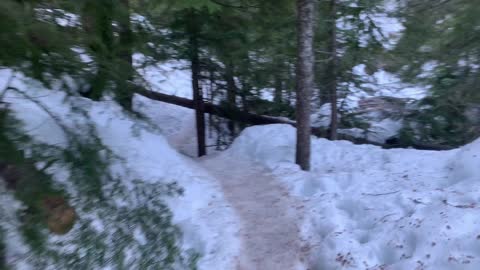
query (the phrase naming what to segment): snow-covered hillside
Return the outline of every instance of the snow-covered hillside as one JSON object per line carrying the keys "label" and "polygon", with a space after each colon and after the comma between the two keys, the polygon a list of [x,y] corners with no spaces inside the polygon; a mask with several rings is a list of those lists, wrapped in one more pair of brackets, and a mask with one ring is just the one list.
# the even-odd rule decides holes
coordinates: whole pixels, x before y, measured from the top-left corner
{"label": "snow-covered hillside", "polygon": [[[10,84],[31,97],[31,101],[15,91],[8,91],[3,99],[8,102],[16,118],[22,121],[24,130],[36,140],[51,145],[66,147],[68,139],[62,126],[76,130],[81,134],[83,129],[88,130],[90,120],[100,140],[119,158],[111,165],[112,172],[121,179],[120,185],[128,192],[114,195],[112,199],[119,210],[123,207],[135,209],[149,204],[149,195],[136,194],[136,188],[145,184],[155,188],[175,182],[184,191],[183,195],[163,198],[173,213],[173,222],[182,230],[182,236],[178,244],[184,254],[199,254],[198,269],[233,269],[240,243],[235,233],[238,229],[238,222],[235,214],[222,194],[219,183],[202,168],[190,159],[178,153],[168,142],[162,134],[164,130],[130,117],[117,105],[111,101],[93,102],[87,99],[76,97],[66,99],[65,92],[44,89],[38,84],[18,74]],[[88,252],[88,246],[82,246],[80,239],[82,230],[91,229],[100,234],[111,234],[105,242],[98,241],[106,246],[106,256],[119,251],[115,243],[122,239],[115,239],[112,228],[118,225],[110,223],[112,218],[95,208],[88,210],[83,205],[83,198],[79,197],[78,187],[70,183],[68,170],[56,166],[48,170],[54,175],[58,186],[67,186],[67,192],[77,212],[79,220],[73,230],[64,236],[51,236],[50,246],[64,256],[70,253]],[[10,220],[2,219],[2,226],[8,228],[6,238],[6,258],[9,263],[21,269],[36,269],[28,264],[32,260],[29,248],[24,244],[16,223],[15,211],[23,206],[2,188],[0,195],[2,202],[1,213],[14,217]],[[126,225],[134,224],[131,233],[134,240],[127,253],[123,254],[132,265],[136,265],[135,260],[145,246],[161,246],[167,243],[154,242],[142,228],[142,224],[134,221],[125,220]],[[155,115],[155,108],[159,104],[145,104],[142,108],[143,112]],[[162,118],[159,123],[169,126],[176,122],[176,118],[169,120]],[[2,74],[6,79],[11,74],[7,69]],[[52,263],[49,269],[59,269]],[[114,217],[117,212],[106,212]],[[162,209],[157,209],[158,214],[163,215]],[[93,265],[96,270],[102,267]]]}
{"label": "snow-covered hillside", "polygon": [[[126,270],[480,270],[480,15],[480,1],[334,0],[259,1],[254,0],[106,1],[0,0],[0,270]],[[319,136],[297,140],[297,133]],[[422,151],[414,149],[450,149],[446,151]]]}
{"label": "snow-covered hillside", "polygon": [[[62,91],[47,90],[19,74],[11,84],[35,99],[31,100],[10,90],[5,97],[15,115],[25,124],[24,129],[38,141],[63,147],[67,146],[67,137],[55,118],[68,128],[87,127],[85,117],[90,118],[99,137],[121,160],[112,165],[112,170],[121,177],[123,186],[130,190],[136,189],[136,178],[153,185],[175,182],[185,191],[183,196],[165,199],[173,214],[173,222],[181,229],[183,236],[179,245],[185,254],[195,252],[201,256],[198,262],[199,269],[249,269],[272,268],[292,262],[292,269],[400,269],[480,269],[480,233],[477,229],[480,219],[478,214],[479,190],[480,140],[457,150],[436,152],[400,149],[388,150],[366,145],[356,145],[343,141],[333,142],[322,139],[313,139],[313,170],[309,173],[303,172],[294,164],[295,130],[287,125],[256,126],[244,130],[229,149],[202,160],[188,158],[177,152],[195,156],[194,120],[192,111],[172,105],[159,103],[140,96],[135,96],[135,109],[148,117],[148,123],[132,118],[111,101],[93,102],[76,96],[67,99]],[[148,67],[144,74],[155,89],[168,88],[171,93],[189,97],[188,73],[167,67]],[[23,269],[28,269],[28,251],[12,221],[7,227],[7,258]],[[79,210],[79,214],[94,230],[108,232],[108,222],[98,213]],[[51,244],[68,253],[75,249],[75,232],[80,228],[74,228],[72,235],[53,238]],[[18,201],[2,192],[3,205],[15,205],[10,208],[1,208],[3,213],[15,219],[15,209],[22,208]],[[68,171],[54,166],[52,170],[59,184],[67,184]],[[132,233],[139,247],[148,240],[137,227]],[[76,208],[81,204],[74,187],[70,187],[69,193]],[[155,84],[152,73],[162,73],[166,79]],[[133,198],[125,195],[114,199],[120,205]],[[285,242],[275,240],[280,234]],[[4,70],[4,79],[9,76],[8,70]],[[135,251],[128,256],[135,260]]]}
{"label": "snow-covered hillside", "polygon": [[463,269],[480,269],[480,263],[479,202],[480,140],[457,150],[442,152],[435,152],[411,150],[385,150],[372,146],[358,146],[345,141],[333,142],[322,139],[313,139],[313,169],[311,173],[301,172],[294,163],[295,129],[285,125],[270,125],[246,129],[225,154],[236,158],[254,161],[270,168],[277,179],[283,183],[296,197],[307,201],[305,220],[302,226],[303,239],[309,239],[313,252],[309,261],[315,269],[438,269],[442,270]]}

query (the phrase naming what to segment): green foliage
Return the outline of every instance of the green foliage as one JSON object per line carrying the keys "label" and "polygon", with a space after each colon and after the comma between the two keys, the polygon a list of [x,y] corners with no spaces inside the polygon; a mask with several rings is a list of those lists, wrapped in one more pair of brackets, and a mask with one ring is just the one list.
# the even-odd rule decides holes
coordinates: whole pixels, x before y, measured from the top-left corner
{"label": "green foliage", "polygon": [[200,10],[205,9],[211,12],[213,12],[219,10],[220,6],[213,1],[209,0],[183,0],[179,1],[175,1],[176,8],[181,9],[189,9],[191,8]]}
{"label": "green foliage", "polygon": [[[448,146],[460,146],[472,141],[478,136],[478,131],[474,129],[475,123],[467,116],[466,112],[476,100],[465,96],[471,89],[466,89],[462,92],[465,79],[464,74],[458,72],[459,69],[453,70],[449,68],[437,68],[432,83],[432,94],[422,100],[418,103],[419,110],[413,112],[406,118],[408,127],[404,132],[421,141]],[[457,89],[457,92],[453,94],[452,89]]]}
{"label": "green foliage", "polygon": [[[6,113],[8,112],[4,110],[0,118],[1,123],[0,136],[0,163],[4,165],[7,164],[15,167],[19,174],[11,179],[6,179],[14,183],[8,183],[14,191],[16,198],[24,204],[25,209],[19,213],[22,224],[22,231],[28,244],[35,248],[40,249],[44,247],[45,237],[40,231],[46,225],[43,218],[42,199],[46,196],[57,195],[61,193],[58,189],[53,188],[50,176],[35,168],[33,159],[27,158],[23,150],[18,148],[17,143],[21,142],[22,145],[29,143],[30,139],[19,131],[17,122]],[[14,141],[10,138],[16,138]]]}
{"label": "green foliage", "polygon": [[[194,253],[186,257],[182,256],[177,246],[180,230],[172,224],[172,214],[163,200],[165,197],[182,195],[182,189],[175,184],[164,184],[160,181],[147,182],[140,180],[128,180],[129,174],[125,163],[112,153],[96,135],[95,130],[88,117],[84,123],[74,127],[68,127],[57,117],[52,118],[64,131],[69,143],[66,148],[39,143],[26,136],[19,122],[9,115],[7,110],[2,110],[0,120],[0,164],[13,164],[21,174],[11,191],[24,206],[17,211],[19,225],[18,229],[29,251],[17,259],[26,261],[36,269],[93,269],[110,266],[116,269],[173,269],[179,266],[184,269],[189,265],[193,265],[198,255]],[[54,238],[47,227],[44,210],[42,206],[45,198],[59,195],[67,199],[77,213],[77,219],[74,227],[64,238]],[[86,115],[82,108],[77,108],[77,115]],[[121,172],[113,174],[112,168],[120,168]],[[0,219],[2,224],[8,221]]]}
{"label": "green foliage", "polygon": [[[406,120],[406,126],[403,132],[421,141],[452,146],[458,146],[469,142],[480,135],[478,122],[468,116],[468,111],[476,108],[480,102],[479,85],[480,71],[478,67],[480,63],[480,51],[479,47],[480,37],[478,29],[480,22],[478,15],[479,7],[472,2],[463,0],[455,0],[435,4],[431,2],[409,5],[405,15],[407,19],[405,34],[394,52],[397,58],[396,66],[406,80],[430,86],[430,94],[418,104],[418,110],[412,113]],[[430,9],[432,12],[423,12]]]}
{"label": "green foliage", "polygon": [[0,23],[1,27],[0,40],[0,47],[2,47],[0,54],[0,66],[5,66],[14,67],[28,75],[44,82],[48,83],[51,76],[59,76],[66,73],[73,75],[77,73],[78,67],[82,67],[79,57],[71,49],[74,43],[74,40],[66,28],[60,27],[47,20],[42,19],[42,11],[38,9],[34,9],[34,5],[18,2],[20,1],[7,0],[0,2]]}
{"label": "green foliage", "polygon": [[[30,262],[37,269],[93,269],[103,266],[112,266],[116,269],[171,269],[175,266],[194,264],[196,255],[192,252],[192,260],[181,256],[177,247],[180,232],[171,222],[172,214],[162,199],[166,197],[180,195],[180,188],[174,185],[155,184],[139,181],[130,182],[112,173],[112,166],[123,168],[129,174],[122,161],[111,152],[96,135],[94,128],[84,111],[71,104],[72,109],[84,117],[86,125],[69,127],[49,112],[49,108],[40,104],[30,97],[24,96],[46,111],[65,133],[68,143],[66,148],[38,143],[29,138],[20,124],[3,110],[0,119],[0,162],[14,165],[23,175],[17,184],[20,188],[10,190],[24,206],[18,211],[19,231],[30,252],[24,259]],[[119,103],[129,109],[132,94],[129,87],[134,75],[131,58],[134,48],[138,46],[140,51],[158,56],[158,52],[153,48],[145,49],[145,43],[158,40],[158,35],[140,25],[130,26],[130,11],[128,6],[116,5],[111,1],[22,1],[6,0],[0,2],[0,48],[0,66],[13,68],[31,78],[36,78],[48,87],[62,83],[68,94],[75,95],[81,94],[98,100],[107,92],[113,93]],[[60,195],[68,200],[78,213],[78,219],[72,231],[64,238],[54,240],[47,227],[41,200],[51,195]],[[76,23],[69,25],[58,25],[58,19],[73,18]],[[145,235],[145,241],[137,240],[132,231],[136,228]],[[92,224],[101,221],[105,227],[102,231],[96,230]],[[91,61],[83,61],[79,52],[90,57]],[[63,81],[66,73],[73,82]],[[48,164],[45,168],[39,169],[39,164]],[[119,201],[130,202],[122,206]]]}

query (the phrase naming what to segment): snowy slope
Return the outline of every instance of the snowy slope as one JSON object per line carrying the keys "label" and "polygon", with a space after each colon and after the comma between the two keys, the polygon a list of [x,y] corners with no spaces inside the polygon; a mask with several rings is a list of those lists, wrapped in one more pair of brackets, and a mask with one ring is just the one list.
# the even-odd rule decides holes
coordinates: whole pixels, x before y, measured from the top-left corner
{"label": "snowy slope", "polygon": [[309,239],[313,250],[311,264],[318,269],[430,269],[441,270],[464,269],[480,269],[480,233],[477,228],[480,224],[479,205],[480,140],[461,149],[445,152],[435,152],[399,149],[395,150],[385,150],[372,146],[357,146],[345,141],[333,142],[321,139],[313,139],[313,169],[311,173],[301,172],[293,162],[294,154],[295,131],[292,127],[284,125],[269,125],[249,128],[245,130],[226,153],[234,158],[252,160],[271,168],[275,176],[298,197],[309,202],[302,230],[303,238]]}
{"label": "snowy slope", "polygon": [[[99,136],[124,161],[111,167],[117,174],[121,174],[125,185],[136,185],[130,180],[139,179],[150,183],[175,181],[186,190],[184,196],[168,199],[168,204],[174,213],[174,221],[183,230],[182,251],[193,249],[202,255],[199,262],[199,269],[235,269],[242,252],[254,253],[250,257],[260,256],[251,248],[257,245],[268,255],[268,246],[261,243],[263,237],[271,235],[268,226],[253,227],[253,232],[244,232],[257,218],[261,218],[271,200],[279,203],[278,212],[287,211],[288,216],[272,215],[257,224],[286,220],[289,225],[300,212],[303,216],[293,221],[300,223],[301,246],[301,254],[309,252],[308,264],[315,269],[440,269],[480,269],[480,234],[477,230],[480,220],[478,210],[480,186],[478,176],[480,161],[480,140],[454,151],[435,152],[399,149],[386,150],[366,145],[358,146],[345,141],[333,142],[321,139],[313,139],[313,168],[311,173],[301,172],[293,162],[294,157],[295,129],[286,125],[273,125],[248,128],[237,138],[232,147],[205,165],[178,154],[168,142],[177,140],[178,146],[190,150],[189,137],[191,125],[183,112],[136,96],[136,103],[155,125],[163,125],[158,130],[149,125],[130,118],[111,101],[93,102],[78,97],[69,100],[87,111]],[[6,97],[17,117],[24,121],[26,130],[37,140],[56,145],[66,146],[66,138],[58,125],[36,104],[10,91]],[[34,96],[68,127],[84,122],[78,114],[65,105],[64,93],[46,89],[17,80],[12,84]],[[9,233],[8,257],[14,258],[28,252],[27,248],[13,242],[21,242],[15,232]],[[284,186],[278,197],[287,193],[295,195],[294,199],[275,200],[275,181]],[[241,195],[240,205],[248,205],[239,216],[231,203]],[[301,202],[303,210],[296,212],[287,210],[289,201]],[[105,230],[100,216],[90,225],[98,230]],[[6,204],[19,206],[13,198],[2,195],[0,199]],[[262,194],[261,188],[270,189],[268,195],[257,201],[248,202]],[[60,170],[55,173],[59,179],[65,178],[65,172]],[[70,239],[55,239],[68,246]],[[243,245],[241,237],[246,237],[247,247]],[[224,195],[229,185],[235,188]],[[236,164],[248,164],[230,170]],[[262,166],[269,168],[272,172],[262,171]],[[264,185],[254,183],[269,179]],[[248,194],[249,185],[253,188],[253,194]],[[141,242],[142,233],[136,233]],[[267,264],[271,257],[263,258]],[[283,227],[276,225],[279,233]],[[187,140],[180,139],[183,134]],[[238,194],[235,187],[243,194]]]}
{"label": "snowy slope", "polygon": [[[190,109],[166,103],[151,100],[137,94],[134,99],[134,104],[135,110],[157,125],[162,133],[173,147],[181,153],[191,157],[197,156],[195,121],[194,111]],[[170,61],[158,64],[143,64],[144,59],[141,54],[135,54],[134,57],[137,70],[143,77],[148,88],[152,90],[185,98],[192,99],[191,74],[188,63],[181,61]],[[207,145],[216,145],[216,134],[208,128],[209,124],[207,120]],[[207,150],[212,151],[213,147]]]}
{"label": "snowy slope", "polygon": [[[73,103],[88,112],[88,116],[93,122],[94,127],[99,137],[114,153],[120,157],[121,161],[112,165],[112,169],[115,174],[120,175],[124,185],[134,187],[136,179],[155,184],[175,182],[184,190],[183,196],[166,198],[168,204],[173,213],[173,221],[182,229],[183,237],[180,246],[185,253],[192,249],[201,255],[198,263],[199,269],[233,269],[234,259],[239,249],[240,243],[235,234],[238,229],[236,215],[224,198],[217,182],[206,171],[189,159],[177,153],[158,130],[136,119],[131,118],[111,101],[94,102],[81,98],[72,98],[65,102],[65,95],[62,91],[47,90],[20,75],[11,84],[35,98],[36,103],[28,100],[23,96],[9,90],[5,97],[5,101],[9,102],[16,117],[23,121],[25,130],[38,141],[63,147],[66,145],[66,138],[61,128],[38,104],[42,104],[67,127],[81,127],[85,121],[84,115],[70,108]],[[8,259],[19,257],[28,252],[27,248],[19,249],[18,235],[13,232],[9,236]],[[92,228],[99,230],[106,230],[102,217],[97,217],[91,223]],[[56,167],[54,173],[59,182],[65,184],[63,180],[68,176],[68,172]],[[157,104],[144,104],[143,110],[147,113],[157,111],[156,106],[161,106]],[[74,245],[68,236],[54,240],[66,246]],[[117,198],[119,204],[123,204],[130,199],[126,196]],[[78,209],[80,218],[94,215],[94,213],[83,213]],[[6,198],[2,192],[1,201],[12,201],[14,198]],[[164,124],[169,125],[175,123],[175,118],[169,121],[165,120]],[[68,191],[75,201],[75,189]],[[142,243],[142,232],[135,231],[139,238]],[[10,72],[4,70],[2,74],[6,78]],[[19,261],[14,264],[20,265]]]}

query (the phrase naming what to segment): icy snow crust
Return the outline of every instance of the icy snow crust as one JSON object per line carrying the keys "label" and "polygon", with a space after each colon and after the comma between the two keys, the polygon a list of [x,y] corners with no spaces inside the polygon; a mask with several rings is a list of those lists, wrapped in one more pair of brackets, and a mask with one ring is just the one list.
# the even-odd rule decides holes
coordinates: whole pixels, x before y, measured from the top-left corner
{"label": "icy snow crust", "polygon": [[247,128],[225,154],[237,159],[249,159],[272,169],[273,173],[295,196],[307,201],[306,217],[302,227],[302,238],[309,239],[313,252],[310,259],[313,269],[395,269],[480,270],[480,239],[479,190],[480,140],[457,150],[438,152],[401,149],[388,150],[366,145],[358,146],[344,141],[332,142],[322,139],[313,139],[312,152],[313,170],[309,173],[301,172],[294,163],[295,139],[295,129],[287,125],[270,125]]}

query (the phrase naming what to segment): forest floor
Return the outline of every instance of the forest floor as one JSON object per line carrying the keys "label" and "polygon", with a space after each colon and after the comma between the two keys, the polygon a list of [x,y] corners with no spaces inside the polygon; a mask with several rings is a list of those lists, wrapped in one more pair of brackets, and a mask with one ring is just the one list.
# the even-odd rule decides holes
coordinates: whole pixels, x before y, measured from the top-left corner
{"label": "forest floor", "polygon": [[305,207],[302,201],[290,195],[289,191],[275,178],[268,169],[250,162],[229,157],[219,154],[200,159],[200,162],[209,173],[218,180],[222,187],[226,198],[237,213],[241,221],[239,236],[242,242],[241,253],[238,263],[237,270],[248,270],[252,269],[271,270],[283,269],[287,270],[294,269],[309,269],[305,265],[308,258],[309,245],[300,238],[300,227],[303,221]]}

